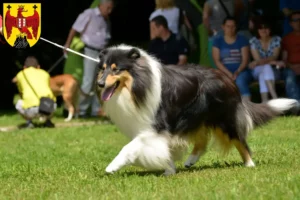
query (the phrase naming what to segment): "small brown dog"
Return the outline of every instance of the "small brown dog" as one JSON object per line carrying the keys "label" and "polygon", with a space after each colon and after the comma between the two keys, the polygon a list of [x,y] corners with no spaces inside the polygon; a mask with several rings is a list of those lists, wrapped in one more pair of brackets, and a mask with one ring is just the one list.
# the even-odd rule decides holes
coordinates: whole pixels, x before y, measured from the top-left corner
{"label": "small brown dog", "polygon": [[82,91],[78,82],[72,75],[68,74],[64,74],[60,75],[57,75],[50,78],[50,86],[55,96],[62,96],[64,103],[68,110],[68,116],[65,120],[65,121],[69,121],[74,117],[76,112],[77,104],[79,93],[85,96],[92,96],[93,92],[89,93],[91,94],[86,94]]}

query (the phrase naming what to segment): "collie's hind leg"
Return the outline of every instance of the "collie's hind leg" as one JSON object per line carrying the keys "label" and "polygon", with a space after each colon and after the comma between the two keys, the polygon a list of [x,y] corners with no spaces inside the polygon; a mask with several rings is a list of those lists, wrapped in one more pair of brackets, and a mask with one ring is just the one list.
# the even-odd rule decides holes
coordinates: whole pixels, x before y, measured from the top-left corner
{"label": "collie's hind leg", "polygon": [[112,162],[107,166],[106,171],[108,173],[114,173],[120,169],[124,166],[129,165],[135,165],[144,167],[148,169],[156,170],[161,169],[169,170],[168,174],[169,173],[175,173],[173,162],[171,159],[167,138],[163,137],[162,135],[158,136],[157,134],[145,133],[138,136],[125,146],[122,149]]}
{"label": "collie's hind leg", "polygon": [[241,156],[243,160],[245,166],[248,167],[254,167],[255,165],[253,161],[252,161],[250,148],[249,147],[246,141],[233,140],[233,143],[239,152],[239,153]]}
{"label": "collie's hind leg", "polygon": [[197,141],[195,141],[194,147],[191,154],[190,155],[184,165],[185,165],[186,168],[188,168],[195,164],[205,152],[207,147],[208,141],[209,139],[207,134],[204,134],[202,138]]}

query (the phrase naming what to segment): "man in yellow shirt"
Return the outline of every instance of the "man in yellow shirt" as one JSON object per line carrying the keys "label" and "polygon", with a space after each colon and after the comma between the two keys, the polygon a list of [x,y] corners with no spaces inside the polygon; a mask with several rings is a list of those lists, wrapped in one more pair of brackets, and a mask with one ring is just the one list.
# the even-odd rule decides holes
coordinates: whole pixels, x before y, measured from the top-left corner
{"label": "man in yellow shirt", "polygon": [[[43,116],[39,112],[40,97],[49,97],[56,102],[56,99],[50,87],[50,76],[47,72],[40,68],[38,61],[35,57],[30,56],[26,58],[24,65],[24,69],[17,74],[13,81],[15,83],[17,83],[18,88],[21,98],[16,104],[16,108],[21,115],[27,120],[26,127],[33,128],[34,126],[32,122],[32,119]],[[54,127],[54,125],[51,121],[52,114],[48,116],[44,116],[46,117],[45,127]],[[56,110],[56,103],[55,106]]]}

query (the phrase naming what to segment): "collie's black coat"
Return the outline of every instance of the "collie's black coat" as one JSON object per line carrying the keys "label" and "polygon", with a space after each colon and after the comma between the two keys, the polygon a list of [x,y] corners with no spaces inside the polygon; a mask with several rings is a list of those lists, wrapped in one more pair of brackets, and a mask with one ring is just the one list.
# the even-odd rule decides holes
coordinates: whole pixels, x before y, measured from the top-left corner
{"label": "collie's black coat", "polygon": [[113,172],[128,164],[134,164],[149,168],[165,168],[167,173],[174,173],[175,168],[173,164],[182,150],[179,146],[186,142],[190,142],[194,144],[193,152],[186,163],[187,167],[193,165],[206,150],[209,132],[227,146],[233,144],[239,151],[246,166],[254,166],[246,140],[248,133],[255,127],[263,124],[285,111],[290,109],[296,105],[296,100],[280,99],[271,101],[267,104],[255,104],[243,101],[235,83],[219,70],[196,65],[174,66],[164,66],[156,59],[140,49],[128,46],[123,45],[109,48],[100,53],[100,70],[98,78],[98,84],[101,88],[101,93],[105,111],[122,131],[133,140],[127,145],[107,168],[106,172]]}

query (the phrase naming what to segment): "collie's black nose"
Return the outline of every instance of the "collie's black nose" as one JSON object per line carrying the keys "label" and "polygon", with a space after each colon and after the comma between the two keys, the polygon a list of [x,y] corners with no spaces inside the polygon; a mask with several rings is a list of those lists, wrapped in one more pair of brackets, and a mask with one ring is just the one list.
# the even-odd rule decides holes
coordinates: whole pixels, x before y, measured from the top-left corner
{"label": "collie's black nose", "polygon": [[102,88],[105,86],[105,81],[101,80],[100,80],[98,81],[97,82],[98,86]]}

